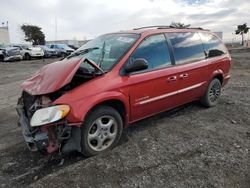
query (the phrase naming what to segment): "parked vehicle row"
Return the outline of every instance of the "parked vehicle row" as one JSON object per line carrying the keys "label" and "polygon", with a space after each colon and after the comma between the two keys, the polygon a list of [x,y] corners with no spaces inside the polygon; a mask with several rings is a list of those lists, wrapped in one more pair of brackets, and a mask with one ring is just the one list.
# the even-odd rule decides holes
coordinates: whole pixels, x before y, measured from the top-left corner
{"label": "parked vehicle row", "polygon": [[0,46],[0,61],[12,61],[26,59],[24,60],[29,60],[33,58],[42,58],[61,57],[65,57],[71,54],[71,53],[75,51],[67,45],[65,44],[58,44],[42,45],[38,45],[34,46],[25,44],[14,44],[16,45],[4,46]]}

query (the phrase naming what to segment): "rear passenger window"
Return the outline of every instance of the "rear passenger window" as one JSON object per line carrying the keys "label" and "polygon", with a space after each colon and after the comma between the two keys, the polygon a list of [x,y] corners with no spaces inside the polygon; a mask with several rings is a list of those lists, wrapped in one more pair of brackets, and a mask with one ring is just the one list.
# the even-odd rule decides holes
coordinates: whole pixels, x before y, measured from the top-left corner
{"label": "rear passenger window", "polygon": [[205,59],[205,55],[203,46],[200,38],[198,34],[196,33],[188,32],[184,32],[186,33],[167,33],[168,38],[169,38],[172,45],[175,59],[176,64],[182,64],[189,63],[197,61],[204,60]]}
{"label": "rear passenger window", "polygon": [[133,63],[134,60],[140,58],[141,58],[145,59],[148,63],[148,69],[146,70],[156,69],[164,67],[171,65],[171,61],[167,44],[164,34],[159,34],[161,35],[154,35],[147,38],[138,46],[131,56],[128,63]]}
{"label": "rear passenger window", "polygon": [[222,55],[227,53],[227,51],[225,47],[221,41],[215,36],[211,34],[207,33],[199,33],[200,36],[202,40],[206,53],[206,57],[214,57]]}

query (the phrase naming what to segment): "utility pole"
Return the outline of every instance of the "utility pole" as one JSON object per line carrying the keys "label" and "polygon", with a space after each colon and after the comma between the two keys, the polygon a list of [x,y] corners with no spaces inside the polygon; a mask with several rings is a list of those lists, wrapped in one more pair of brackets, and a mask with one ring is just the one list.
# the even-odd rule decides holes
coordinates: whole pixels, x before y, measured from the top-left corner
{"label": "utility pole", "polygon": [[57,40],[57,17],[55,17],[55,44]]}
{"label": "utility pole", "polygon": [[233,38],[234,40],[234,33],[232,33],[232,39],[231,46],[233,47],[234,42]]}

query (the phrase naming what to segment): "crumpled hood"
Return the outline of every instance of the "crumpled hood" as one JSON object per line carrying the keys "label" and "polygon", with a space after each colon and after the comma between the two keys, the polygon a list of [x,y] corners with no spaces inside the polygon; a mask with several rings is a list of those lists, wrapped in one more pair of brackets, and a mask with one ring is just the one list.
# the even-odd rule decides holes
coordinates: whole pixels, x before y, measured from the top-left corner
{"label": "crumpled hood", "polygon": [[49,64],[43,67],[38,71],[30,78],[21,84],[21,88],[27,92],[32,95],[41,95],[51,93],[56,91],[71,82],[72,79],[78,69],[80,65],[84,60],[84,59],[80,58],[82,59],[77,59],[58,61],[54,63]]}

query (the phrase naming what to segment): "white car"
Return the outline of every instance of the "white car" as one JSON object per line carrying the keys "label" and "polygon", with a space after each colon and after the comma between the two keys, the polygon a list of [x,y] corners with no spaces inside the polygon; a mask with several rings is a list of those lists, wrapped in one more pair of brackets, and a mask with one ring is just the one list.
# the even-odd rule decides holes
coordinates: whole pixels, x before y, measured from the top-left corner
{"label": "white car", "polygon": [[28,59],[35,58],[42,58],[44,55],[44,50],[43,52],[42,48],[38,47],[33,47],[29,45],[13,45],[11,46],[19,48],[21,53],[23,57],[23,59],[30,60]]}

